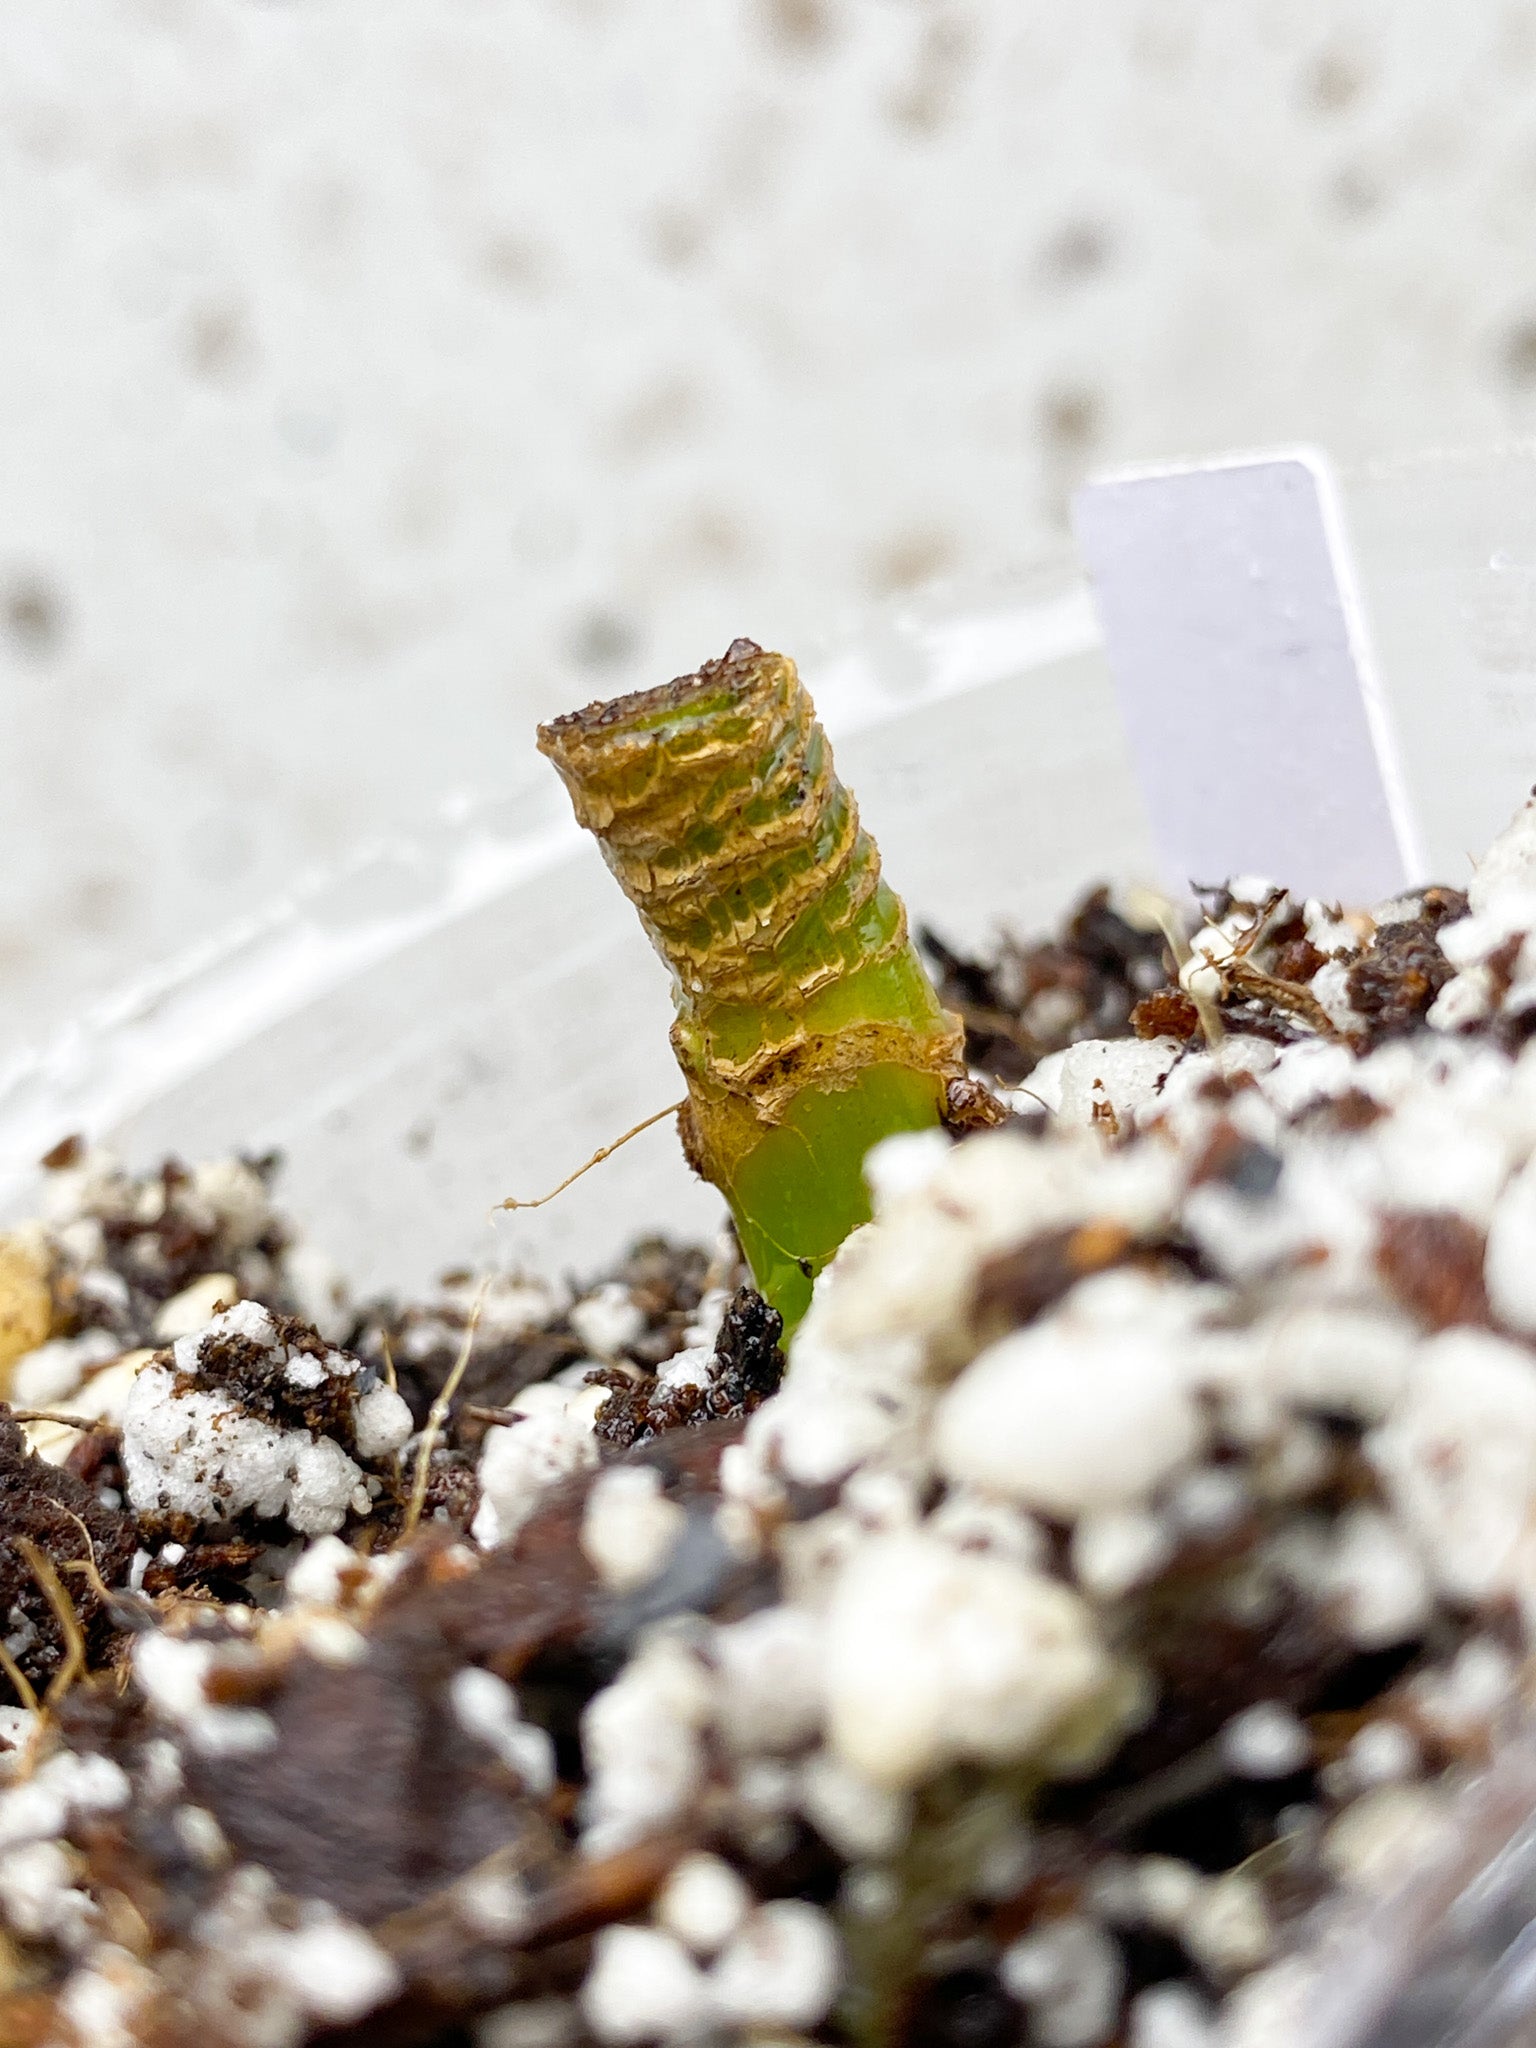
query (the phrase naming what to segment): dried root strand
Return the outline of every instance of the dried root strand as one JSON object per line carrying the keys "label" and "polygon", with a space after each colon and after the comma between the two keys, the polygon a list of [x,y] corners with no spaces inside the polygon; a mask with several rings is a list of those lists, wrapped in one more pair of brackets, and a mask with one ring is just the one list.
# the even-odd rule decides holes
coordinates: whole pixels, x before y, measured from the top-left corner
{"label": "dried root strand", "polygon": [[40,1704],[35,1689],[9,1650],[0,1641],[0,1667],[16,1694],[19,1704],[31,1712],[38,1712]]}
{"label": "dried root strand", "polygon": [[86,1643],[75,1606],[51,1559],[30,1537],[16,1536],[12,1540],[53,1612],[65,1645],[65,1659],[50,1682],[44,1697],[44,1706],[53,1707],[64,1697],[87,1666]]}
{"label": "dried root strand", "polygon": [[674,1116],[684,1108],[686,1098],[653,1113],[632,1126],[617,1138],[599,1148],[583,1163],[545,1194],[535,1198],[517,1198],[508,1196],[495,1206],[500,1210],[529,1210],[539,1208],[552,1201],[586,1174],[631,1140],[670,1116]]}
{"label": "dried root strand", "polygon": [[482,1281],[470,1310],[459,1352],[444,1385],[433,1402],[417,1449],[412,1486],[398,1541],[402,1545],[410,1540],[420,1523],[430,1479],[431,1460],[437,1439],[450,1413],[452,1402],[469,1363],[490,1282],[489,1274]]}

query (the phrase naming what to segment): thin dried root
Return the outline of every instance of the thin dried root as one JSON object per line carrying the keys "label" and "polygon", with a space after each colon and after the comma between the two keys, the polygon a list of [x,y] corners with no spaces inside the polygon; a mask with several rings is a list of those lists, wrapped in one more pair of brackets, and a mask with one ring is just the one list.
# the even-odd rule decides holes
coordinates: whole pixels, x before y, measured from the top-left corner
{"label": "thin dried root", "polygon": [[87,1660],[85,1640],[74,1604],[50,1558],[32,1539],[18,1536],[12,1539],[53,1612],[66,1646],[65,1660],[50,1682],[44,1697],[44,1706],[52,1707],[65,1696],[75,1681],[86,1670]]}
{"label": "thin dried root", "polygon": [[654,1113],[636,1124],[616,1139],[593,1153],[590,1158],[547,1193],[537,1198],[527,1199],[508,1197],[494,1207],[500,1210],[536,1209],[550,1202],[593,1168],[604,1161],[629,1141],[668,1117],[677,1114],[685,1105],[681,1100]]}
{"label": "thin dried root", "polygon": [[86,1546],[86,1555],[81,1559],[67,1562],[60,1567],[61,1572],[77,1572],[84,1576],[93,1593],[109,1610],[114,1596],[101,1577],[90,1532],[83,1520],[71,1510],[64,1508],[64,1512],[80,1531]]}
{"label": "thin dried root", "polygon": [[470,1311],[459,1353],[445,1383],[431,1406],[417,1451],[412,1487],[398,1541],[402,1545],[414,1534],[422,1515],[429,1480],[431,1459],[436,1440],[449,1413],[452,1401],[469,1362],[490,1281],[489,1274],[481,1283]]}
{"label": "thin dried root", "polygon": [[118,1426],[100,1419],[48,1410],[13,1407],[9,1409],[11,1419],[21,1423],[41,1422],[59,1424],[85,1433],[118,1434]]}
{"label": "thin dried root", "polygon": [[19,1703],[29,1711],[38,1712],[40,1703],[34,1687],[22,1671],[10,1651],[0,1642],[0,1669],[13,1687]]}

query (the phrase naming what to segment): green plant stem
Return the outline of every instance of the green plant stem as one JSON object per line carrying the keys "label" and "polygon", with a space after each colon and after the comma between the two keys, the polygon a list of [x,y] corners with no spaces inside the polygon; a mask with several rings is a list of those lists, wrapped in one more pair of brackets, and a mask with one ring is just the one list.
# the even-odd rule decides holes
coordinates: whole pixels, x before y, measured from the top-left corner
{"label": "green plant stem", "polygon": [[725,1194],[758,1285],[792,1330],[806,1309],[814,1277],[869,1211],[862,1160],[882,1136],[938,1125],[966,1087],[961,1022],[942,1007],[910,940],[903,905],[882,878],[878,854],[833,768],[830,749],[791,661],[738,640],[722,659],[658,689],[591,706],[540,729],[539,744],[565,778],[579,820],[592,831],[673,976],[676,1017],[671,1039],[689,1090],[679,1127],[690,1162]]}

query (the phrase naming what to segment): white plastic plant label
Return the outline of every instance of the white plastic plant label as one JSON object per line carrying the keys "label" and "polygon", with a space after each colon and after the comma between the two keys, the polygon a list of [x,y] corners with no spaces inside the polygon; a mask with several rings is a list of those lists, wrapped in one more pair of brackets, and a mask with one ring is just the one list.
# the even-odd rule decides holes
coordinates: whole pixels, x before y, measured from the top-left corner
{"label": "white plastic plant label", "polygon": [[1087,485],[1074,502],[1074,524],[1093,589],[1125,729],[1169,885],[1215,884],[1234,874],[1263,876],[1329,900],[1371,903],[1426,878],[1385,704],[1376,688],[1332,481],[1317,456],[1289,455],[1111,477]]}

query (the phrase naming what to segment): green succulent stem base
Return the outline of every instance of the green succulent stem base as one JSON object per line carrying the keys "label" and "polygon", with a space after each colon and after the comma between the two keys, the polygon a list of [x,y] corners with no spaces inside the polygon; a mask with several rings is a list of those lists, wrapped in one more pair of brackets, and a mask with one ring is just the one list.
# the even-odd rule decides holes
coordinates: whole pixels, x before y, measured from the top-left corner
{"label": "green succulent stem base", "polygon": [[567,783],[579,821],[591,830],[673,976],[676,1017],[671,1040],[689,1089],[679,1126],[688,1160],[724,1194],[758,1286],[792,1330],[807,1308],[814,1278],[870,1210],[862,1169],[867,1150],[885,1135],[937,1126],[964,1104],[970,1117],[990,1120],[965,1074],[961,1022],[942,1007],[909,938],[904,906],[882,878],[878,854],[832,764],[831,751],[791,661],[739,639],[720,660],[660,688],[585,708],[540,729],[539,742]]}

